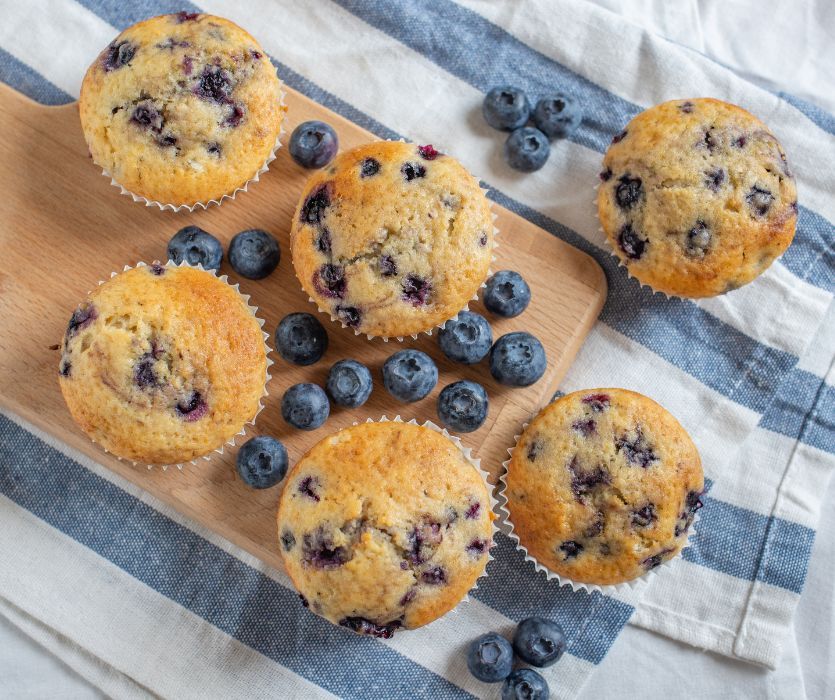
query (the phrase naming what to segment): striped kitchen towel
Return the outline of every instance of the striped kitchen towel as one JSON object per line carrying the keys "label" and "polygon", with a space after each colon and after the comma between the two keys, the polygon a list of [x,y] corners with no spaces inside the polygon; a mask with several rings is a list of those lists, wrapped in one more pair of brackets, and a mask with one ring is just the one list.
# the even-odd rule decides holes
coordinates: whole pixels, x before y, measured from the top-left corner
{"label": "striped kitchen towel", "polygon": [[[466,671],[463,650],[468,640],[486,630],[510,631],[514,622],[533,613],[553,616],[565,625],[570,641],[566,658],[545,671],[555,698],[574,696],[629,621],[694,645],[773,668],[803,585],[826,481],[833,471],[835,396],[835,317],[830,310],[835,284],[835,209],[822,163],[835,163],[833,117],[754,86],[701,55],[644,32],[600,8],[577,0],[548,1],[344,0],[312,3],[254,0],[245,3],[93,0],[7,4],[0,28],[0,79],[50,105],[75,99],[85,67],[119,30],[146,16],[183,9],[219,13],[251,29],[273,58],[288,84],[381,136],[436,143],[485,178],[494,200],[594,256],[608,273],[607,305],[561,387],[622,386],[650,395],[677,415],[700,448],[710,487],[695,544],[673,568],[633,593],[615,596],[577,594],[545,582],[502,535],[488,576],[466,605],[434,624],[387,641],[359,638],[302,610],[286,577],[177,515],[96,464],[9,417],[0,418],[0,612],[37,634],[45,628],[76,645],[63,657],[113,695],[153,693],[179,697],[274,695],[277,687],[292,697],[496,697],[499,689],[476,682]],[[711,95],[740,104],[765,120],[779,137],[797,174],[801,205],[796,239],[784,257],[754,283],[723,297],[695,302],[655,296],[627,278],[610,255],[596,221],[592,189],[610,137],[644,107],[670,98]],[[583,125],[569,141],[557,143],[545,168],[522,178],[501,162],[502,138],[479,118],[483,93],[498,83],[516,83],[534,97],[556,89],[575,95],[586,110]]]}

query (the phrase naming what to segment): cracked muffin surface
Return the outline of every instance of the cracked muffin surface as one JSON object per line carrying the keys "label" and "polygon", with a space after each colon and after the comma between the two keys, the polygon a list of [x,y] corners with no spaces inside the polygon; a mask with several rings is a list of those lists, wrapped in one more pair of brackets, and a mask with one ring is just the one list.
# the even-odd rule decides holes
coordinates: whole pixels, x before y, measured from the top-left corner
{"label": "cracked muffin surface", "polygon": [[508,465],[504,495],[515,534],[532,557],[555,573],[577,582],[605,585],[633,580],[678,554],[686,543],[687,533],[701,504],[703,476],[699,454],[687,433],[671,414],[646,396],[622,389],[590,389],[566,395],[543,408],[522,433]]}
{"label": "cracked muffin surface", "polygon": [[340,431],[320,441],[293,468],[285,481],[278,512],[279,547],[288,573],[307,607],[322,617],[360,633],[388,638],[398,628],[415,628],[428,623],[454,608],[484,572],[492,540],[493,518],[489,495],[481,475],[453,442],[430,428],[399,422],[363,423]]}
{"label": "cracked muffin surface", "polygon": [[257,415],[266,375],[266,352],[260,326],[252,311],[234,289],[210,273],[195,268],[152,265],[124,271],[98,286],[72,314],[63,340],[59,374],[61,391],[74,420],[92,439],[117,456],[146,464],[174,464],[194,459],[221,447]]}
{"label": "cracked muffin surface", "polygon": [[477,180],[455,159],[431,147],[399,142],[373,142],[343,153],[329,167],[313,175],[304,188],[290,231],[294,270],[304,290],[318,306],[350,328],[373,336],[396,337],[427,331],[456,315],[475,296],[488,273],[493,253],[493,221],[489,203]]}
{"label": "cracked muffin surface", "polygon": [[794,235],[798,211],[795,181],[780,143],[761,121],[738,106],[708,98],[667,101],[639,113],[613,141],[605,155],[597,201],[600,221],[613,250],[632,275],[655,290],[683,297],[708,297],[728,292],[752,281],[789,247]]}
{"label": "cracked muffin surface", "polygon": [[281,86],[270,60],[253,37],[232,22],[216,16],[184,12],[147,19],[124,30],[91,64],[82,84],[79,108],[83,130],[93,161],[129,191],[164,204],[191,205],[231,194],[254,176],[273,151],[285,112],[280,103]]}

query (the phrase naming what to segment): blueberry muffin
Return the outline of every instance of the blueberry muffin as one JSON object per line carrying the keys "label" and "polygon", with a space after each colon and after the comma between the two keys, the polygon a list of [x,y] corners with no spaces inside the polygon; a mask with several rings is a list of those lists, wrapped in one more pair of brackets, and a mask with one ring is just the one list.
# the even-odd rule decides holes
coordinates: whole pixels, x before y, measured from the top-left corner
{"label": "blueberry muffin", "polygon": [[490,497],[481,475],[453,442],[432,429],[404,422],[359,423],[321,440],[295,466],[286,478],[278,513],[280,549],[288,573],[307,607],[322,617],[360,633],[388,638],[397,629],[422,627],[455,607],[484,572],[492,540],[493,518]]}
{"label": "blueberry muffin", "polygon": [[293,264],[302,286],[319,307],[347,326],[371,336],[400,337],[429,330],[453,317],[472,299],[487,276],[493,249],[493,223],[489,203],[478,183],[455,159],[432,148],[399,142],[377,142],[358,147],[339,156],[328,169],[314,174],[304,188],[291,229]]}
{"label": "blueberry muffin", "polygon": [[72,314],[63,340],[59,383],[70,413],[84,432],[114,455],[145,464],[173,464],[195,459],[223,446],[257,415],[263,393],[267,366],[264,338],[259,322],[237,291],[210,273],[196,268],[150,265],[124,271],[97,287]]}
{"label": "blueberry muffin", "polygon": [[579,583],[606,585],[631,581],[678,554],[686,542],[688,529],[701,502],[703,476],[699,454],[689,436],[671,414],[647,397],[624,389],[596,389],[571,393],[546,406],[525,429],[513,452],[504,478],[506,505],[516,538],[535,560],[560,576]]}
{"label": "blueberry muffin", "polygon": [[798,211],[796,186],[781,145],[761,121],[737,106],[709,98],[670,101],[650,108],[635,117],[614,139],[605,156],[598,195],[599,216],[611,246],[632,275],[655,290],[683,297],[709,297],[733,290],[753,280],[786,250],[793,239]]}
{"label": "blueberry muffin", "polygon": [[259,172],[274,152],[285,110],[281,103],[281,85],[269,59],[252,36],[228,20],[209,15],[183,12],[149,19],[127,28],[100,54],[87,71],[82,85],[79,107],[83,130],[93,161],[130,192],[163,205],[190,206],[231,195]]}

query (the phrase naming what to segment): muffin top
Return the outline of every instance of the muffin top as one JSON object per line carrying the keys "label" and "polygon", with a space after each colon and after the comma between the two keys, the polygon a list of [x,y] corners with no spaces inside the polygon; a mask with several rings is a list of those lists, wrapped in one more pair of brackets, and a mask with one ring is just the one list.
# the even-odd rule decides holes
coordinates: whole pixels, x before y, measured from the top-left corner
{"label": "muffin top", "polygon": [[191,205],[231,194],[254,176],[272,154],[286,109],[281,105],[281,85],[269,59],[253,37],[232,22],[215,16],[184,12],[151,18],[127,28],[100,54],[87,71],[82,86],[79,107],[84,134],[93,160],[127,190],[163,204]]}
{"label": "muffin top", "polygon": [[310,610],[335,623],[362,633],[388,637],[398,628],[417,628],[443,615],[461,600],[484,571],[492,541],[492,513],[489,495],[482,477],[454,443],[433,429],[408,423],[384,422],[359,424],[342,430],[320,441],[293,468],[285,481],[278,514],[280,549],[289,575]]}
{"label": "muffin top", "polygon": [[711,98],[668,101],[641,112],[615,137],[604,158],[598,197],[599,216],[612,248],[631,274],[657,291],[684,297],[707,297],[733,290],[753,280],[784,252],[793,239],[797,215],[797,192],[782,146],[762,122],[742,108]]}
{"label": "muffin top", "polygon": [[412,335],[429,330],[456,315],[476,294],[488,273],[493,247],[493,223],[489,203],[477,181],[456,159],[438,152],[432,147],[396,142],[374,142],[341,154],[330,167],[313,175],[304,188],[291,229],[293,264],[303,288],[322,310],[358,332],[385,337]]}
{"label": "muffin top", "polygon": [[523,432],[509,461],[504,494],[515,535],[533,558],[553,572],[577,582],[604,585],[624,582],[638,577],[676,555],[683,547],[703,490],[703,476],[699,454],[689,436],[669,412],[645,396],[622,389],[595,389],[571,393],[544,407]]}
{"label": "muffin top", "polygon": [[257,415],[264,386],[267,364],[264,340],[257,318],[234,289],[210,273],[195,268],[153,265],[126,270],[97,287],[72,315],[63,341],[60,368],[60,387],[73,418],[90,437],[118,457],[149,464],[172,464],[191,460],[221,447]]}

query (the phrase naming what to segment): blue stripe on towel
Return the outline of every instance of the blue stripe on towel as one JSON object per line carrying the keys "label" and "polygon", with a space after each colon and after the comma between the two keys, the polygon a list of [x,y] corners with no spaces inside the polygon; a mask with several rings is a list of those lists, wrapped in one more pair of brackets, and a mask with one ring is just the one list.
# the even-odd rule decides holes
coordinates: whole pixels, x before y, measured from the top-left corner
{"label": "blue stripe on towel", "polygon": [[[369,24],[423,55],[448,72],[483,92],[499,84],[515,84],[533,96],[555,91],[562,91],[577,97],[584,106],[584,119],[580,128],[570,139],[599,152],[605,151],[614,135],[643,108],[610,92],[520,41],[505,30],[474,12],[447,0],[401,0],[397,3],[389,3],[384,0],[332,0]],[[802,211],[794,243],[783,257],[783,264],[800,278],[830,291],[835,291],[833,276],[835,226],[822,217],[807,210],[806,216]],[[484,45],[491,46],[491,61],[482,60]],[[814,257],[814,251],[829,250],[827,254]],[[805,263],[811,259],[815,262],[810,266]]]}
{"label": "blue stripe on towel", "polygon": [[749,581],[758,580],[799,594],[802,590],[816,531],[799,524],[780,518],[764,516],[744,508],[707,497],[704,509],[699,512],[700,519],[692,546],[684,550],[683,557],[689,561]]}
{"label": "blue stripe on towel", "polygon": [[814,123],[822,129],[830,134],[835,135],[835,116],[814,104],[784,91],[776,92],[779,97],[796,108]]}
{"label": "blue stripe on towel", "polygon": [[[388,671],[420,679],[420,684],[443,691],[447,682],[378,643],[333,626],[304,610],[295,594],[57,451],[0,414],[0,464],[10,465],[0,472],[0,493],[145,583],[241,641],[316,683],[324,677],[336,684],[330,690],[340,694],[354,674],[338,670],[340,658],[350,653],[366,675],[354,678],[357,683],[374,685],[371,675]],[[533,574],[509,538],[499,534],[488,577],[482,579],[474,597],[514,620],[534,614],[558,616],[570,639],[568,652],[593,663],[601,661],[632,613],[632,607],[606,596],[577,594]],[[392,691],[380,688],[380,697],[392,697]],[[307,641],[315,637],[316,652]]]}
{"label": "blue stripe on towel", "polygon": [[811,373],[796,368],[787,375],[769,406],[760,420],[759,426],[801,441],[823,451],[835,453],[835,390],[822,379]]}
{"label": "blue stripe on towel", "polygon": [[561,587],[554,581],[547,581],[545,575],[536,573],[531,563],[525,562],[523,553],[515,548],[514,541],[502,534],[498,534],[493,555],[497,558],[490,566],[487,577],[479,582],[479,587],[470,595],[516,621],[534,615],[558,619],[568,635],[568,652],[596,665],[601,661],[631,615],[633,608],[625,603],[596,592],[591,595],[576,593],[566,586]]}
{"label": "blue stripe on towel", "polygon": [[142,582],[248,646],[337,695],[367,698],[413,698],[418,687],[429,697],[468,698],[473,696],[372,638],[361,637],[329,623],[305,610],[295,593],[52,448],[0,414],[0,493]]}
{"label": "blue stripe on towel", "polygon": [[49,81],[45,77],[0,47],[0,81],[13,87],[33,100],[45,105],[59,105],[73,102],[73,97]]}

